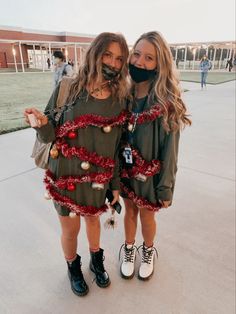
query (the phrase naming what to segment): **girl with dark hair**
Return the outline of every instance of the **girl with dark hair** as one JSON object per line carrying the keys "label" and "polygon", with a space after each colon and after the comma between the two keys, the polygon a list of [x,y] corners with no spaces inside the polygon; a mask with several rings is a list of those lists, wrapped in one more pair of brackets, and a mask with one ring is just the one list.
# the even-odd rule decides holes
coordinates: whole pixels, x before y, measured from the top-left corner
{"label": "girl with dark hair", "polygon": [[103,263],[104,259],[103,249],[100,248],[100,221],[99,216],[108,209],[105,203],[107,188],[111,189],[114,197],[111,205],[118,201],[120,185],[119,178],[118,152],[122,126],[126,120],[125,101],[128,95],[127,70],[127,60],[129,51],[123,35],[111,33],[102,33],[96,37],[87,50],[84,62],[81,66],[77,76],[71,84],[66,108],[57,123],[53,113],[61,84],[56,88],[45,110],[45,115],[33,107],[25,110],[25,115],[28,122],[28,114],[34,114],[39,124],[36,130],[39,138],[43,143],[54,142],[50,153],[49,168],[46,172],[45,180],[47,192],[52,199],[58,214],[62,229],[61,242],[64,254],[68,267],[68,272],[73,292],[80,296],[88,294],[88,287],[84,279],[81,269],[81,258],[77,253],[77,237],[79,233],[81,216],[85,218],[87,237],[91,256],[90,265],[91,271],[95,273],[97,286],[104,288],[110,284],[110,280]]}

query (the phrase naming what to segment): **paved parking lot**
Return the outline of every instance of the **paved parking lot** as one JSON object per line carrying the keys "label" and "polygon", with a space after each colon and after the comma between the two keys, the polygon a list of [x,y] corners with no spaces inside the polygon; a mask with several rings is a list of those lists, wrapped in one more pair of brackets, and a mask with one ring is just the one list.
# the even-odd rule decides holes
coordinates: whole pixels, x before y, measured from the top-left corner
{"label": "paved parking lot", "polygon": [[[89,257],[88,247],[83,223],[79,238],[79,253],[83,259],[83,271],[91,292],[84,298],[77,297],[71,291],[66,272],[66,267],[60,245],[60,229],[56,214],[51,203],[43,199],[44,189],[42,181],[43,171],[35,168],[30,155],[34,139],[34,130],[28,129],[7,134],[0,135],[0,160],[1,164],[0,179],[0,201],[1,207],[0,236],[1,240],[0,247],[1,256],[0,263],[0,314],[64,314],[68,313],[121,314],[125,313],[146,314],[233,314],[235,301],[235,142],[235,82],[209,86],[207,90],[200,91],[200,84],[183,83],[183,87],[189,90],[184,96],[194,124],[183,132],[180,145],[179,164],[174,202],[173,206],[157,214],[158,228],[158,237],[156,243],[159,254],[153,278],[147,282],[139,281],[136,275],[130,282],[120,278],[118,256],[119,249],[124,240],[122,220],[124,209],[118,219],[118,228],[113,231],[102,228],[102,246],[105,251],[105,266],[110,275],[112,283],[108,289],[99,289],[93,281],[93,274],[88,270]],[[105,213],[101,218],[102,224],[107,217]],[[140,233],[136,244],[141,244]]]}

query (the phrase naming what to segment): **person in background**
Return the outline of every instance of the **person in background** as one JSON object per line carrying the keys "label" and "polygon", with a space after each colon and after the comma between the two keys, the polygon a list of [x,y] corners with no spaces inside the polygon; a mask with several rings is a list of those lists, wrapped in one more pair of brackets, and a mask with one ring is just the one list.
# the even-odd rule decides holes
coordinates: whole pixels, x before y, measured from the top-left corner
{"label": "person in background", "polygon": [[[104,288],[108,287],[110,283],[110,278],[104,267],[104,251],[100,246],[100,215],[107,211],[106,194],[108,189],[112,191],[113,197],[111,205],[115,204],[119,198],[120,181],[119,174],[119,160],[118,156],[122,127],[126,121],[127,113],[125,106],[129,91],[127,78],[128,74],[127,61],[129,52],[127,44],[122,34],[106,33],[99,34],[92,42],[86,53],[84,62],[80,67],[78,74],[72,81],[67,101],[68,107],[63,112],[57,124],[53,111],[55,107],[60,87],[60,83],[56,88],[49,101],[44,114],[34,108],[25,109],[25,120],[29,122],[28,114],[34,114],[40,125],[35,128],[39,139],[45,143],[53,142],[50,152],[49,165],[45,178],[46,189],[52,199],[60,221],[62,233],[61,238],[61,243],[68,269],[68,273],[72,290],[76,295],[82,296],[87,294],[89,289],[81,269],[81,257],[77,253],[77,237],[80,231],[80,221],[82,216],[85,220],[87,236],[90,254],[90,270],[95,273],[96,282],[99,287]],[[61,54],[53,54],[60,59]],[[80,243],[79,248],[86,244]]]}
{"label": "person in background", "polygon": [[176,60],[176,67],[178,70],[179,66],[179,61],[180,61],[178,57]]}
{"label": "person in background", "polygon": [[120,267],[121,278],[129,279],[134,277],[136,253],[137,249],[135,243],[138,215],[140,219],[143,242],[140,246],[141,250],[141,262],[138,272],[138,279],[145,280],[150,278],[154,271],[154,261],[155,251],[154,242],[156,234],[156,226],[155,215],[160,209],[169,207],[172,203],[177,167],[179,137],[181,128],[192,123],[186,115],[186,108],[182,99],[178,80],[176,74],[171,52],[167,43],[159,32],[153,31],[142,35],[135,43],[129,61],[129,71],[133,85],[131,90],[130,115],[126,133],[124,133],[121,154],[122,167],[121,178],[121,195],[124,199],[125,209],[124,225],[125,231],[125,241],[120,250],[123,256]]}
{"label": "person in background", "polygon": [[236,57],[235,55],[233,65],[235,69],[236,67]]}
{"label": "person in background", "polygon": [[202,90],[204,86],[206,88],[207,81],[208,71],[211,70],[212,66],[212,64],[210,60],[208,59],[206,55],[204,55],[201,60],[200,63],[201,80],[201,88]]}
{"label": "person in background", "polygon": [[231,58],[227,60],[226,66],[226,70],[228,66],[229,70],[230,73],[233,67],[233,59],[231,56]]}
{"label": "person in background", "polygon": [[64,76],[68,76],[69,77],[73,76],[73,70],[71,65],[65,62],[65,58],[63,53],[61,52],[63,51],[54,51],[53,55],[54,59],[54,89],[56,88]]}
{"label": "person in background", "polygon": [[48,68],[49,70],[51,66],[51,63],[50,58],[47,58],[47,62]]}

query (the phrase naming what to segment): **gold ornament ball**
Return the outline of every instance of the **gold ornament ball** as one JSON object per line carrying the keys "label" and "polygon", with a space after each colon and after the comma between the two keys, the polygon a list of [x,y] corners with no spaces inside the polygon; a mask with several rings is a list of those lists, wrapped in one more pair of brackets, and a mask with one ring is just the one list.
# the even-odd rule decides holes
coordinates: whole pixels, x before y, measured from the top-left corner
{"label": "gold ornament ball", "polygon": [[50,156],[54,159],[56,159],[58,157],[59,153],[57,149],[56,148],[52,148],[50,151]]}

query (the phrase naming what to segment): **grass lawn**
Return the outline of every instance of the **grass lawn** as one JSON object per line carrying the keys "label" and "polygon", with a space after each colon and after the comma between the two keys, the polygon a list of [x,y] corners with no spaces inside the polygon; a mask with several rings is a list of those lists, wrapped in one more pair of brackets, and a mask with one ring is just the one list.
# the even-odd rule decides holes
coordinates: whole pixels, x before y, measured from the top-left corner
{"label": "grass lawn", "polygon": [[[26,107],[34,106],[40,110],[44,109],[52,92],[53,80],[53,72],[37,73],[31,73],[10,73],[6,74],[0,73],[0,134],[26,127],[28,126],[24,123],[23,112]],[[228,73],[230,72],[209,72],[207,83],[214,84],[218,84],[233,80],[235,79],[236,72]],[[200,72],[180,72],[181,81],[199,82],[200,76]]]}
{"label": "grass lawn", "polygon": [[26,107],[34,106],[40,109],[44,109],[51,94],[53,85],[52,74],[51,72],[46,73],[29,73],[7,74],[0,74],[0,81],[0,134],[12,129],[26,127],[23,117],[23,112]]}

